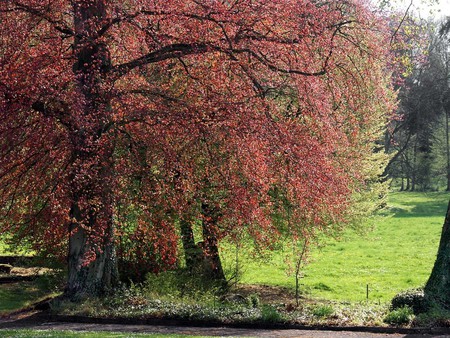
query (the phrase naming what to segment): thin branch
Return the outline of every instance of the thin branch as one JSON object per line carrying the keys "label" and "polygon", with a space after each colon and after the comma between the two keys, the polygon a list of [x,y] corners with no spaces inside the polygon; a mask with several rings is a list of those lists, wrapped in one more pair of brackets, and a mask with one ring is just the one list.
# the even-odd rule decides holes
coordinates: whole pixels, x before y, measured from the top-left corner
{"label": "thin branch", "polygon": [[66,35],[71,36],[75,36],[75,35],[74,31],[67,26],[66,26],[64,22],[56,20],[55,20],[50,17],[44,12],[30,6],[23,4],[19,2],[14,2],[14,3],[16,7],[13,8],[9,11],[22,11],[44,20],[51,24],[56,30]]}
{"label": "thin branch", "polygon": [[413,3],[413,0],[411,0],[409,5],[405,12],[403,17],[396,29],[391,37],[390,42],[390,44],[391,46],[395,37],[398,33],[400,29],[408,14],[409,10],[411,7]]}
{"label": "thin branch", "polygon": [[251,49],[246,48],[244,49],[236,49],[232,51],[232,53],[243,54],[247,54],[255,58],[262,64],[272,71],[277,72],[289,74],[294,74],[306,76],[318,76],[326,74],[326,67],[328,63],[328,60],[331,56],[332,51],[326,58],[324,65],[321,70],[314,72],[308,72],[295,69],[284,69],[277,66],[272,63],[267,59],[263,56],[259,55]]}
{"label": "thin branch", "polygon": [[147,54],[141,57],[126,63],[113,67],[112,72],[116,74],[117,77],[120,77],[126,74],[133,69],[149,64],[158,62],[169,59],[178,58],[189,55],[196,54],[202,54],[214,48],[205,43],[200,43],[184,44],[180,43],[178,44],[174,44],[163,47],[160,49],[153,52]]}

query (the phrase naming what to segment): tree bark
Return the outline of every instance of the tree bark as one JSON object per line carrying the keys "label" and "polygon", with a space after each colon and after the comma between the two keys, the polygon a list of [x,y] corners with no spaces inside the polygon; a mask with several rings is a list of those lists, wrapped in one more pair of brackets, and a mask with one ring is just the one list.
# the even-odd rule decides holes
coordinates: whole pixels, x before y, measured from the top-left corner
{"label": "tree bark", "polygon": [[95,37],[106,17],[105,1],[99,0],[73,2],[75,36],[73,49],[76,61],[73,67],[77,87],[81,97],[79,111],[72,112],[70,135],[72,152],[71,185],[72,206],[70,213],[68,267],[68,281],[65,292],[70,298],[87,295],[97,295],[106,292],[115,286],[118,281],[118,272],[115,252],[113,211],[114,197],[113,184],[114,180],[113,159],[114,147],[112,141],[106,133],[105,126],[109,119],[108,112],[110,104],[106,94],[103,89],[103,82],[110,63],[110,57],[106,46]]}
{"label": "tree bark", "polygon": [[446,105],[444,110],[445,116],[445,121],[446,127],[445,125],[446,135],[446,158],[447,162],[446,164],[447,180],[447,184],[446,191],[450,191],[450,139],[449,120],[449,112]]}
{"label": "tree bark", "polygon": [[410,191],[415,191],[416,189],[417,170],[417,139],[416,139],[414,144],[413,153],[412,167],[411,176],[411,184]]}
{"label": "tree bark", "polygon": [[226,285],[226,280],[219,253],[217,234],[218,233],[217,222],[219,217],[217,208],[211,205],[207,202],[202,202],[201,209],[203,218],[202,222],[203,242],[203,251],[206,259],[208,272],[212,279]]}
{"label": "tree bark", "polygon": [[425,287],[425,295],[445,307],[450,308],[450,200],[442,230],[440,242],[436,260],[430,276]]}
{"label": "tree bark", "polygon": [[198,271],[199,267],[202,263],[203,259],[203,254],[200,248],[195,242],[194,236],[191,224],[186,219],[180,219],[180,226],[181,238],[185,257],[186,267],[189,271]]}
{"label": "tree bark", "polygon": [[[70,212],[68,268],[68,281],[65,292],[70,298],[87,295],[98,295],[106,293],[117,285],[119,279],[115,248],[113,209],[113,202],[114,198],[112,189],[113,175],[113,166],[110,152],[107,159],[99,160],[100,149],[93,152],[94,159],[88,159],[90,155],[74,164],[72,195],[72,207]],[[97,163],[97,166],[90,166],[89,178],[79,181],[75,180],[83,171],[85,162],[92,163]]]}
{"label": "tree bark", "polygon": [[[102,295],[113,289],[117,285],[118,277],[118,271],[116,261],[114,245],[113,244],[114,240],[110,234],[106,236],[102,250],[94,249],[97,243],[93,243],[87,231],[75,224],[70,224],[73,229],[73,233],[69,239],[68,274],[68,280],[65,293],[69,298],[76,299],[91,295]],[[86,261],[89,256],[91,251],[95,256],[92,262]],[[112,227],[110,229],[112,234]]]}

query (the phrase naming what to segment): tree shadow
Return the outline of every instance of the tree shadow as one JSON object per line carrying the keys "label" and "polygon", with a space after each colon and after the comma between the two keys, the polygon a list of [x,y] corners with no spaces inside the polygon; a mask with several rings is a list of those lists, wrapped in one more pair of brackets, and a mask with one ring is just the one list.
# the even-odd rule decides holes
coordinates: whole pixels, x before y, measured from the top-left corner
{"label": "tree shadow", "polygon": [[34,310],[27,309],[27,310],[16,312],[7,316],[0,317],[0,329],[13,329],[30,328],[39,325],[44,322],[48,321],[48,315],[44,312],[37,312]]}
{"label": "tree shadow", "polygon": [[394,214],[394,217],[399,218],[422,217],[440,217],[445,218],[446,210],[447,210],[448,200],[436,199],[435,201],[413,202],[406,202],[402,204],[407,208],[394,207],[390,209]]}

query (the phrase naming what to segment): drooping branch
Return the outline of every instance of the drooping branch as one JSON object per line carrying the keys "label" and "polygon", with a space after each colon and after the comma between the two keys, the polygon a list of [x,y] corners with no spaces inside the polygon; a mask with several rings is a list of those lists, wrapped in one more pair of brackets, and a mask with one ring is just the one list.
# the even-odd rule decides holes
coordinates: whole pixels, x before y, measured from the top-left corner
{"label": "drooping branch", "polygon": [[391,46],[393,42],[400,29],[404,22],[407,16],[409,11],[413,4],[413,1],[411,0],[410,3],[405,11],[405,12],[401,20],[396,29],[392,35],[390,40],[390,44]]}
{"label": "drooping branch", "polygon": [[156,51],[154,51],[134,60],[113,67],[112,72],[118,78],[128,73],[133,69],[165,60],[179,58],[184,56],[207,53],[211,51],[224,53],[236,61],[235,55],[241,54],[245,54],[254,58],[259,62],[270,70],[275,72],[289,74],[294,74],[306,76],[320,76],[325,74],[328,63],[332,55],[332,49],[325,58],[322,68],[318,71],[308,72],[293,68],[287,69],[279,67],[263,56],[249,48],[228,50],[206,43],[194,43],[190,44],[174,44],[163,47]]}
{"label": "drooping branch", "polygon": [[[349,24],[357,22],[354,20],[346,20],[326,27],[332,31],[330,41],[331,46],[328,52],[324,57],[321,69],[316,71],[306,71],[294,68],[288,69],[277,66],[263,55],[257,51],[247,48],[239,48],[235,47],[243,41],[252,41],[265,42],[283,45],[291,45],[300,44],[304,38],[298,37],[292,39],[270,36],[258,32],[253,30],[243,33],[239,29],[237,34],[233,37],[228,35],[223,25],[226,21],[215,19],[208,15],[185,14],[176,14],[176,16],[203,21],[208,21],[217,24],[224,35],[223,38],[215,42],[176,43],[162,47],[138,58],[123,64],[114,67],[113,72],[117,77],[121,77],[133,69],[136,68],[168,59],[172,59],[176,58],[180,60],[185,56],[210,52],[220,52],[229,56],[233,61],[237,61],[235,55],[244,53],[255,58],[259,62],[270,70],[276,72],[288,74],[294,74],[306,76],[320,76],[325,74],[334,49],[333,42],[337,35],[342,33],[341,29]],[[103,34],[113,25],[120,22],[132,20],[140,15],[168,15],[168,13],[143,10],[132,14],[110,20],[98,33]],[[222,47],[221,43],[225,43],[227,47]]]}
{"label": "drooping branch", "polygon": [[257,53],[249,48],[243,49],[236,49],[231,52],[234,54],[246,54],[253,57],[263,65],[272,71],[281,73],[290,74],[294,74],[306,76],[320,76],[326,74],[326,68],[329,59],[331,55],[327,56],[325,60],[324,65],[320,70],[313,72],[308,72],[300,70],[294,68],[290,69],[286,69],[279,67],[274,64],[264,56]]}
{"label": "drooping branch", "polygon": [[169,45],[126,63],[113,67],[112,71],[118,78],[126,74],[133,69],[149,64],[158,62],[169,59],[178,58],[184,56],[195,54],[202,54],[213,48],[205,43],[200,43],[184,44],[181,43]]}

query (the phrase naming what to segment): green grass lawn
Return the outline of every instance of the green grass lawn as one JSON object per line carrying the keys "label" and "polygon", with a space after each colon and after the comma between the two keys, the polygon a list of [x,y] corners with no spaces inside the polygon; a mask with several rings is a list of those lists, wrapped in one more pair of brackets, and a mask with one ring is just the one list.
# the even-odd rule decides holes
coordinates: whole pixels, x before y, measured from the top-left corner
{"label": "green grass lawn", "polygon": [[[366,301],[366,286],[369,285],[369,300],[382,302],[388,301],[399,291],[424,285],[431,271],[436,255],[442,226],[450,193],[413,193],[405,192],[403,193],[391,193],[389,197],[388,208],[375,219],[373,230],[363,235],[350,232],[345,233],[341,241],[327,240],[322,248],[312,250],[310,261],[304,270],[304,277],[301,281],[303,292],[314,298],[344,301]],[[274,254],[269,262],[246,262],[241,282],[294,287],[295,281],[293,276],[287,276],[282,254]]]}

